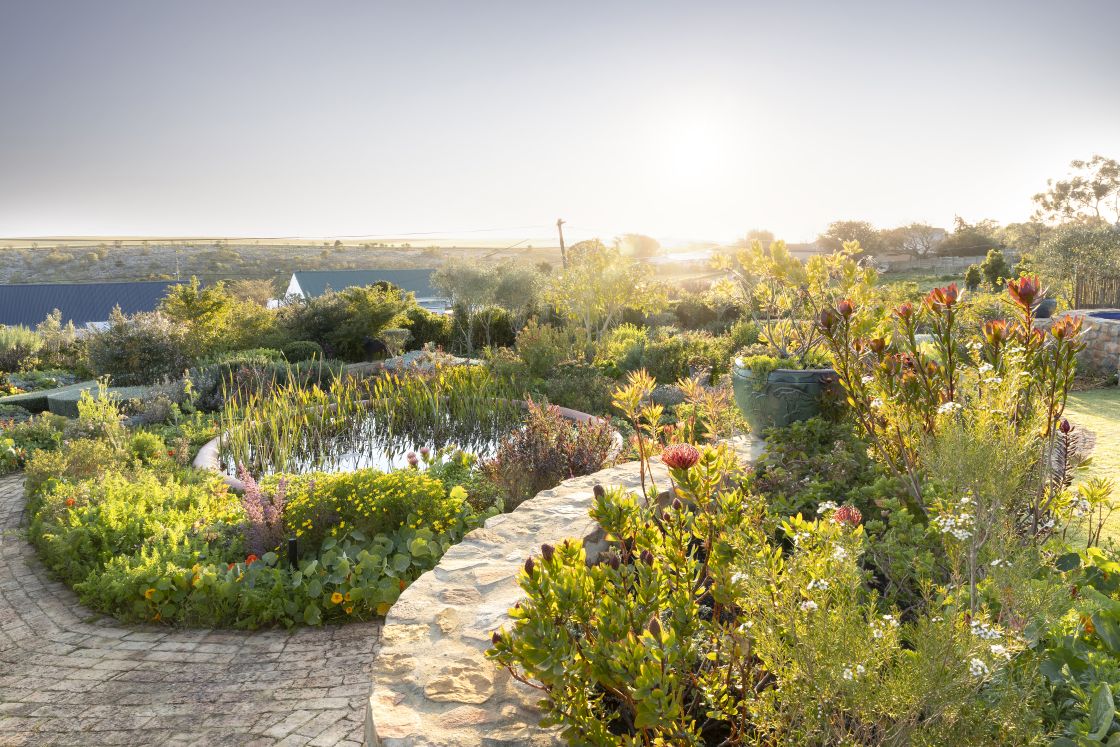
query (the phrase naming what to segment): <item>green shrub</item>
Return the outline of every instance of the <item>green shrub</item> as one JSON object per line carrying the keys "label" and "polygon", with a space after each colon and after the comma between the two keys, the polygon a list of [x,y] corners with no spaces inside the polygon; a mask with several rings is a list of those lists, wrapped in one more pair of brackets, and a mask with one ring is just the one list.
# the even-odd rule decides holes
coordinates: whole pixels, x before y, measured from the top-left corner
{"label": "green shrub", "polygon": [[650,340],[646,328],[627,323],[623,323],[612,329],[600,342],[595,353],[596,364],[610,376],[617,378],[641,367],[644,350]]}
{"label": "green shrub", "polygon": [[22,326],[6,326],[0,325],[0,372],[15,372],[35,367],[37,360],[36,354],[41,349],[43,342],[39,335],[34,331]]}
{"label": "green shrub", "polygon": [[669,329],[662,329],[656,338],[649,341],[643,348],[640,367],[646,370],[661,384],[671,384],[700,372],[707,372],[710,381],[729,371],[732,350],[729,339],[702,332],[680,332]]}
{"label": "green shrub", "polygon": [[532,318],[518,334],[516,340],[517,354],[525,364],[531,376],[538,378],[546,378],[560,363],[578,357],[579,343],[574,332],[568,328],[541,324]]}
{"label": "green shrub", "polygon": [[612,410],[612,398],[613,382],[594,366],[578,362],[565,362],[557,366],[549,377],[539,384],[539,391],[551,403],[589,414],[600,415],[609,415]]}
{"label": "green shrub", "polygon": [[45,486],[85,480],[99,480],[111,471],[123,468],[127,461],[127,453],[101,440],[89,439],[76,439],[68,442],[64,450],[40,450],[31,455],[27,463],[25,487],[29,495],[34,495]]}
{"label": "green shrub", "polygon": [[26,459],[26,452],[16,445],[15,441],[11,438],[0,435],[0,475],[8,474],[22,468]]}
{"label": "green shrub", "polygon": [[145,431],[137,431],[130,436],[128,443],[128,450],[132,456],[143,465],[148,466],[164,460],[168,453],[168,447],[159,435]]}
{"label": "green shrub", "polygon": [[810,521],[798,516],[781,522],[768,514],[764,499],[728,485],[733,468],[726,454],[710,450],[700,453],[678,452],[672,474],[678,498],[668,506],[617,490],[597,492],[591,514],[613,546],[590,564],[581,543],[566,541],[527,561],[519,579],[526,596],[510,612],[511,626],[494,634],[490,658],[538,688],[546,722],[560,725],[564,738],[587,745],[666,744],[713,745],[882,745],[879,734],[907,734],[904,744],[1045,745],[1040,713],[1043,693],[1037,682],[1020,678],[1016,659],[1025,646],[1016,632],[973,610],[947,605],[901,621],[897,610],[860,591],[863,579],[859,563],[865,539],[858,514],[849,506]]}
{"label": "green shrub", "polygon": [[323,350],[321,345],[313,341],[303,340],[290,342],[283,347],[283,355],[286,360],[291,363],[297,363],[323,357]]}
{"label": "green shrub", "polygon": [[126,317],[117,309],[111,316],[108,329],[91,335],[88,339],[90,364],[97,375],[109,375],[115,385],[125,386],[151,384],[166,378],[178,378],[192,363],[186,352],[187,348],[184,328],[157,313],[144,313]]}
{"label": "green shrub", "polygon": [[452,348],[454,328],[452,317],[447,314],[432,312],[420,306],[414,306],[407,311],[407,319],[403,324],[412,334],[408,344],[409,349],[422,349],[427,343],[442,349],[448,349]]}

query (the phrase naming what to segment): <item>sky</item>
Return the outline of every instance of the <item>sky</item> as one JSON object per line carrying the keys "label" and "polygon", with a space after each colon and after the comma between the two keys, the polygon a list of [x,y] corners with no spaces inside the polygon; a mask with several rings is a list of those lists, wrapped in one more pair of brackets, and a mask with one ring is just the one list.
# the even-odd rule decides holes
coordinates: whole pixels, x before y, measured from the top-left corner
{"label": "sky", "polygon": [[0,236],[95,235],[523,237],[550,236],[562,216],[570,239],[638,231],[669,242],[692,239],[728,240],[764,227],[791,241],[810,240],[835,219],[863,219],[885,227],[919,221],[949,227],[955,215],[1017,222],[1031,215],[1031,196],[1068,171],[1068,161],[1098,153],[1120,159],[1120,2],[1105,0],[950,2],[829,2],[490,1],[194,0],[184,3],[119,0],[0,0]]}

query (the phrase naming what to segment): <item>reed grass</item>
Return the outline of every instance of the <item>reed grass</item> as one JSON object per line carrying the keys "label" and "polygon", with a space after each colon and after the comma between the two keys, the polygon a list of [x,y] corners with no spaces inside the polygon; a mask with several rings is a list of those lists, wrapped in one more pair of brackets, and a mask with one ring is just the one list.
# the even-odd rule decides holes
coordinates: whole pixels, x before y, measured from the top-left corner
{"label": "reed grass", "polygon": [[285,383],[229,397],[220,419],[223,433],[221,448],[224,462],[231,469],[244,464],[254,475],[335,469],[342,460],[354,454],[395,456],[404,448],[403,443],[426,444],[436,449],[453,443],[468,449],[496,440],[521,421],[523,414],[510,389],[481,367],[445,367],[430,373],[385,374],[366,381],[344,376],[333,379],[325,389],[317,384],[302,384],[290,376]]}

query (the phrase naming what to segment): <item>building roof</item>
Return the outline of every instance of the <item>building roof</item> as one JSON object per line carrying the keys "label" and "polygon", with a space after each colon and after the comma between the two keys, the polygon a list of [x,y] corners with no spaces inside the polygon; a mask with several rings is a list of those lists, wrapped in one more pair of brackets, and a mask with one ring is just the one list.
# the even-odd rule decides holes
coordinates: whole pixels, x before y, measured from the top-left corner
{"label": "building roof", "polygon": [[0,284],[0,324],[34,326],[41,322],[57,308],[62,312],[62,323],[72,322],[79,326],[92,322],[102,322],[108,320],[114,307],[118,305],[125,314],[154,310],[175,281],[139,282],[32,284]]}
{"label": "building roof", "polygon": [[372,285],[382,281],[388,282],[408,292],[412,292],[417,299],[438,298],[443,295],[431,286],[432,269],[396,269],[394,270],[339,270],[317,271],[297,271],[293,275],[305,297],[312,298],[323,295],[328,290],[340,291],[350,287],[362,287]]}

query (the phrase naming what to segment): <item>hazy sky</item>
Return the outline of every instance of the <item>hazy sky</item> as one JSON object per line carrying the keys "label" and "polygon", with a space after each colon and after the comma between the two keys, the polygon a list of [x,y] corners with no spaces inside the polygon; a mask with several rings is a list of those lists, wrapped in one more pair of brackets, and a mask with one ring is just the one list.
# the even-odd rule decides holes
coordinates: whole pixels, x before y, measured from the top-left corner
{"label": "hazy sky", "polygon": [[492,2],[409,2],[0,0],[0,236],[95,234],[309,236],[438,232],[456,235],[543,235],[559,215],[569,220],[573,236],[631,231],[659,236],[727,239],[761,226],[795,241],[810,238],[834,218],[862,218],[884,226],[919,220],[947,226],[954,216],[1022,220],[1033,210],[1029,198],[1076,157],[1120,156],[1120,1],[978,2],[700,2]]}

